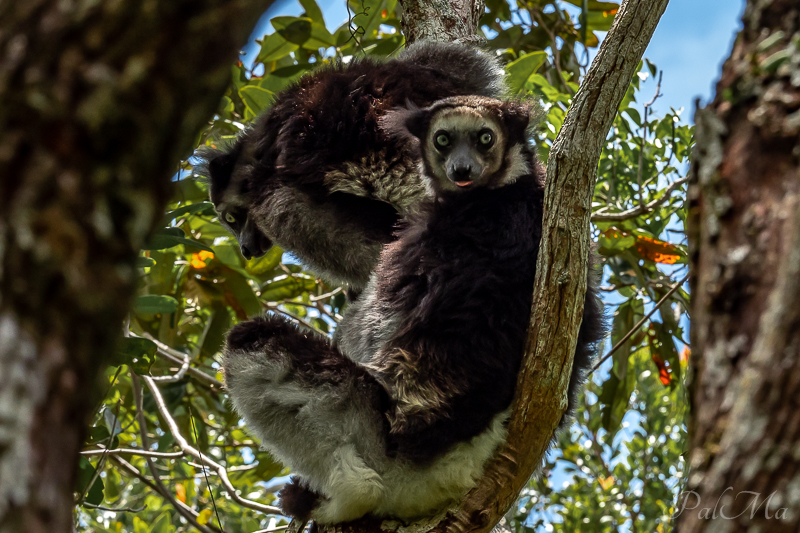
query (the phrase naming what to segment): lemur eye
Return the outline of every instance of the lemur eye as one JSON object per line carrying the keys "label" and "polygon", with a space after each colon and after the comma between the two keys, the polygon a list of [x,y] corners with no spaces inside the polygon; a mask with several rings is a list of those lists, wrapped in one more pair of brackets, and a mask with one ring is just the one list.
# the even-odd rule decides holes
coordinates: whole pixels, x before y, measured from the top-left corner
{"label": "lemur eye", "polygon": [[494,137],[491,131],[486,130],[481,132],[479,138],[479,142],[486,147],[491,146],[494,140]]}
{"label": "lemur eye", "polygon": [[230,213],[226,213],[224,216],[225,221],[230,224],[234,224],[236,222],[236,218]]}
{"label": "lemur eye", "polygon": [[450,144],[450,140],[448,134],[442,131],[441,131],[436,134],[435,139],[435,143],[437,148],[441,148],[446,147]]}

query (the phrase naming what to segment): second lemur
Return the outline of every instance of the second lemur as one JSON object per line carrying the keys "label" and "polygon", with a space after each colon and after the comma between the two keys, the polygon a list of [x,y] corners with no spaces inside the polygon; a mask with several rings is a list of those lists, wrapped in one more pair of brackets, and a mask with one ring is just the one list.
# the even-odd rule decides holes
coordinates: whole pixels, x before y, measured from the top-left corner
{"label": "second lemur", "polygon": [[311,270],[335,283],[345,283],[357,291],[362,290],[376,264],[383,245],[391,241],[397,219],[415,209],[426,195],[412,151],[403,140],[390,137],[379,128],[379,120],[387,111],[408,102],[425,107],[440,99],[458,95],[498,96],[503,90],[503,71],[495,58],[473,47],[458,44],[424,42],[410,46],[395,59],[383,62],[366,58],[321,67],[278,94],[273,105],[227,149],[205,153],[211,198],[223,224],[236,236],[245,259],[265,254],[273,242],[296,256]]}
{"label": "second lemur", "polygon": [[[486,463],[506,437],[506,422],[525,345],[542,224],[544,170],[535,157],[527,138],[531,109],[527,104],[473,96],[448,98],[422,109],[416,107],[389,112],[382,123],[387,133],[417,145],[425,182],[434,193],[407,222],[396,241],[386,246],[362,296],[348,308],[332,346],[327,339],[299,330],[276,315],[238,324],[228,336],[223,370],[233,403],[266,448],[298,474],[281,493],[281,507],[290,516],[326,523],[349,521],[368,514],[409,520],[432,515],[459,500],[478,481]],[[582,378],[602,333],[602,306],[590,277],[569,387],[569,411],[574,408]]]}

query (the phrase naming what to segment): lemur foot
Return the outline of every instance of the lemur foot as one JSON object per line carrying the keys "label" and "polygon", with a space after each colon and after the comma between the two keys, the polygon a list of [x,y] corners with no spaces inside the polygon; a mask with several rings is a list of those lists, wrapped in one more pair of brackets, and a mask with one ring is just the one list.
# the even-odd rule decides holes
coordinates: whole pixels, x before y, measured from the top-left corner
{"label": "lemur foot", "polygon": [[280,504],[281,510],[288,516],[300,521],[305,522],[309,520],[312,512],[319,504],[320,495],[309,488],[306,482],[297,476],[293,476],[290,482],[279,492]]}

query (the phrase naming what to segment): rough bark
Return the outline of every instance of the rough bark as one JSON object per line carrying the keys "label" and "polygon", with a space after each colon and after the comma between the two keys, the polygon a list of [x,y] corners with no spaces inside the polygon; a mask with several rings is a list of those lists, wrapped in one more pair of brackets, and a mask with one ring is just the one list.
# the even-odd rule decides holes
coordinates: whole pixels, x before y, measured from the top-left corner
{"label": "rough bark", "polygon": [[697,141],[690,182],[690,243],[692,258],[692,364],[690,438],[690,474],[681,505],[687,506],[678,518],[680,532],[797,531],[800,527],[800,302],[800,103],[800,5],[794,0],[749,0],[744,15],[744,26],[724,67],[713,103],[696,113]]}
{"label": "rough bark", "polygon": [[203,0],[168,2],[121,0],[115,2],[30,0],[0,3],[0,361],[0,532],[71,532],[72,495],[79,450],[97,376],[119,333],[135,288],[137,252],[161,216],[179,160],[188,155],[198,131],[211,116],[230,80],[230,65],[269,0]]}
{"label": "rough bark", "polygon": [[357,533],[394,530],[406,533],[462,533],[467,532],[486,533],[498,524],[540,464],[553,439],[555,430],[567,406],[567,386],[583,311],[590,233],[591,202],[603,143],[638,64],[667,5],[669,0],[624,0],[614,23],[581,85],[552,149],[548,163],[543,234],[538,261],[529,338],[510,421],[508,442],[488,466],[480,483],[457,508],[432,519],[407,526],[389,522],[365,521],[324,528],[324,533]]}
{"label": "rough bark", "polygon": [[479,22],[485,11],[485,0],[399,0],[403,10],[401,23],[403,34],[407,43],[412,43],[418,40],[426,40],[444,42],[479,42],[484,40],[476,34]]}

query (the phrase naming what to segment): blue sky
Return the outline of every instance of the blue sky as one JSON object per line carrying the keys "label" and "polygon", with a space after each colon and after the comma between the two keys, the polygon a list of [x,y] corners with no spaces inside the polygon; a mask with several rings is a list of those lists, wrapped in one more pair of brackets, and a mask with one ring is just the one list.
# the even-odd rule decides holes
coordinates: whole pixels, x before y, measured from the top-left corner
{"label": "blue sky", "polygon": [[[710,99],[724,59],[729,55],[735,34],[740,28],[740,19],[744,4],[743,0],[672,0],[658,26],[645,55],[664,72],[661,92],[663,96],[654,107],[657,114],[668,111],[669,107],[684,108],[683,119],[690,122],[694,114],[694,100],[699,97],[704,102]],[[278,15],[297,15],[303,11],[297,0],[278,0],[261,19],[254,33],[255,38],[272,31],[268,19]],[[347,20],[345,0],[326,1],[318,0],[328,27],[335,28]],[[645,85],[644,94],[656,89]],[[244,50],[255,51],[251,45]]]}

